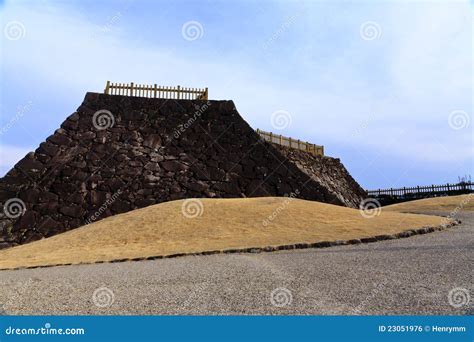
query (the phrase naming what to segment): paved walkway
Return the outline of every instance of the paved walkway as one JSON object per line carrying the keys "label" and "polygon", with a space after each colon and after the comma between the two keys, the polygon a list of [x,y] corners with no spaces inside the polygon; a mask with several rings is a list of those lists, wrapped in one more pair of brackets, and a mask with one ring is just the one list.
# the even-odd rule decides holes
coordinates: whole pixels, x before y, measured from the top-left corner
{"label": "paved walkway", "polygon": [[402,239],[359,245],[253,254],[200,256],[150,261],[72,266],[0,272],[0,309],[9,314],[302,314],[473,314],[473,297],[469,303],[455,307],[449,304],[448,295],[453,290],[452,302],[456,305],[466,303],[468,292],[474,297],[472,266],[474,262],[474,213],[460,215],[463,224],[448,230]]}

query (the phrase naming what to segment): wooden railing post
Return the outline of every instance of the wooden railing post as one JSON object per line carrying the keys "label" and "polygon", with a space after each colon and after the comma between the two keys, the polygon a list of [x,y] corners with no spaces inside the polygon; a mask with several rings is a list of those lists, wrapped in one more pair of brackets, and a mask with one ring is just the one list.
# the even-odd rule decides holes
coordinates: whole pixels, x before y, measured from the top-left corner
{"label": "wooden railing post", "polygon": [[177,99],[180,99],[180,85],[178,85],[177,88]]}
{"label": "wooden railing post", "polygon": [[105,94],[109,94],[110,81],[108,80],[107,79],[106,86],[104,92]]}
{"label": "wooden railing post", "polygon": [[131,82],[130,87],[130,96],[134,96],[133,92],[134,84],[135,83]]}

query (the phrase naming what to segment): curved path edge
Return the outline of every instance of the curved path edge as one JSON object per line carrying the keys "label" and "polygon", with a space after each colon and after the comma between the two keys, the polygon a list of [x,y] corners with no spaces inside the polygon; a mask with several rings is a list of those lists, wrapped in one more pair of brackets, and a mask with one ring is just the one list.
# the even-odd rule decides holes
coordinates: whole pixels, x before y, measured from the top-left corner
{"label": "curved path edge", "polygon": [[0,271],[13,270],[43,268],[76,265],[111,263],[134,261],[155,260],[160,259],[174,258],[188,256],[195,256],[221,254],[252,253],[272,252],[284,250],[290,250],[316,248],[326,248],[335,246],[352,245],[405,238],[417,235],[421,235],[438,231],[442,231],[455,226],[461,224],[461,220],[453,219],[444,224],[436,226],[428,226],[415,229],[406,230],[395,234],[385,234],[357,239],[328,241],[323,241],[312,243],[301,243],[262,247],[235,248],[222,250],[213,250],[198,252],[191,252],[177,253],[165,255],[159,255],[143,257],[116,259],[107,261],[103,261],[76,263],[66,263],[46,265],[40,265],[9,268],[0,268]]}

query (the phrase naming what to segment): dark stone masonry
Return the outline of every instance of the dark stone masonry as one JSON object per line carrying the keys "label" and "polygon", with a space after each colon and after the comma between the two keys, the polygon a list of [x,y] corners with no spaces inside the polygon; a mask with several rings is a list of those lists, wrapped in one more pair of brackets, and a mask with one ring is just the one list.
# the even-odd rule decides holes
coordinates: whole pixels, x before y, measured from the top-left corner
{"label": "dark stone masonry", "polygon": [[60,128],[36,149],[17,163],[0,182],[0,248],[25,243],[54,235],[109,216],[167,201],[195,197],[233,198],[238,197],[281,196],[297,193],[299,198],[353,207],[357,207],[366,193],[352,178],[338,159],[315,156],[302,151],[292,150],[263,141],[238,113],[232,101],[169,100],[88,93],[78,110],[67,118]]}

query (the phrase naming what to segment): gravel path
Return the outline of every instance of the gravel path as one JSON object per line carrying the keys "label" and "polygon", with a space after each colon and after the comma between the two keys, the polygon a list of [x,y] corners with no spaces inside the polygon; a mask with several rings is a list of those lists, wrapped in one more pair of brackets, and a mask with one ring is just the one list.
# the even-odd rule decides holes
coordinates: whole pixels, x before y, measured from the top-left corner
{"label": "gravel path", "polygon": [[[474,213],[459,214],[463,224],[449,230],[401,239],[368,244],[256,254],[218,255],[176,258],[151,261],[71,266],[0,272],[0,311],[9,314],[275,314],[473,314],[474,291],[472,266],[474,262]],[[471,302],[458,307],[451,306],[447,298],[450,291],[458,288],[453,304],[465,302],[470,290]]]}

